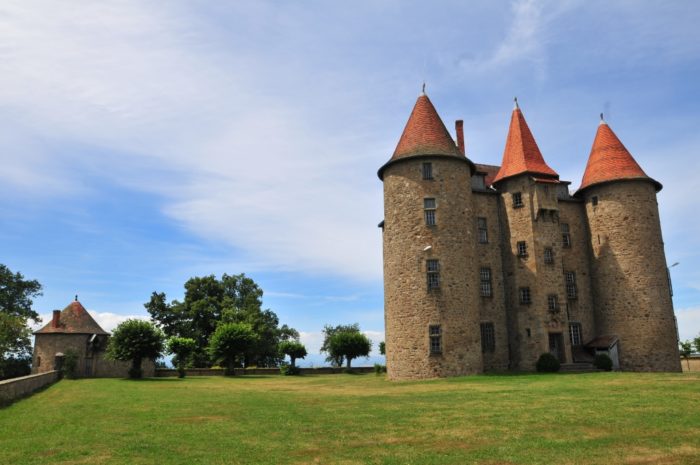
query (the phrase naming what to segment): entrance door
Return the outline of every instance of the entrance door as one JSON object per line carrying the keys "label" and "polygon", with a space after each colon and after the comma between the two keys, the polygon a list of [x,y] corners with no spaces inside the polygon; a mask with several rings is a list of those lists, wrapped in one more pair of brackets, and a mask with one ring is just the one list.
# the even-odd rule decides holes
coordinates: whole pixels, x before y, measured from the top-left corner
{"label": "entrance door", "polygon": [[564,353],[563,338],[561,333],[549,333],[549,349],[550,353],[556,357],[561,363],[565,362]]}

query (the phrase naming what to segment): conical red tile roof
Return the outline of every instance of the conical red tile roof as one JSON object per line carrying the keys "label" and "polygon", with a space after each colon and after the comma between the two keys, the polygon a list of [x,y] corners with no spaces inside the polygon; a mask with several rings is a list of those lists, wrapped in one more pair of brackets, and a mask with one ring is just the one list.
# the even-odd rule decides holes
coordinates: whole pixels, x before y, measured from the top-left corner
{"label": "conical red tile roof", "polygon": [[506,178],[521,174],[526,173],[547,177],[553,177],[558,179],[558,174],[546,164],[534,138],[520,109],[516,106],[512,115],[501,167],[493,181],[494,184]]}
{"label": "conical red tile roof", "polygon": [[661,184],[649,177],[645,173],[606,122],[600,121],[588,161],[578,193],[590,186],[611,181],[637,179],[646,179],[653,183],[658,191],[662,188]]}
{"label": "conical red tile roof", "polygon": [[465,156],[460,152],[429,98],[423,93],[418,98],[409,118],[396,148],[391,158],[379,171],[379,177],[382,178],[382,171],[393,162],[405,158],[419,156],[436,155],[453,156],[465,160]]}
{"label": "conical red tile roof", "polygon": [[101,334],[105,335],[109,334],[101,328],[98,324],[90,315],[80,302],[76,300],[61,311],[58,327],[53,327],[53,320],[33,334],[60,333],[87,334]]}

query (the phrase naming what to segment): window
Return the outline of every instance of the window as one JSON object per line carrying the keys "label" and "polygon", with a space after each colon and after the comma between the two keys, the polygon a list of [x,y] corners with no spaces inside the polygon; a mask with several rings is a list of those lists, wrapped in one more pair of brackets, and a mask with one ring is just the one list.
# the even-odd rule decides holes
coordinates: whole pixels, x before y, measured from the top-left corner
{"label": "window", "polygon": [[520,241],[518,242],[517,243],[517,253],[518,257],[526,258],[528,256],[527,249],[527,243],[524,241]]}
{"label": "window", "polygon": [[486,218],[482,217],[477,217],[478,238],[478,242],[483,244],[488,243],[488,237],[487,222]]}
{"label": "window", "polygon": [[520,304],[530,304],[531,302],[531,295],[530,288],[528,287],[521,287],[519,290],[519,294]]}
{"label": "window", "polygon": [[574,272],[569,271],[565,273],[565,277],[566,287],[567,298],[571,300],[576,299],[577,297],[576,277]]}
{"label": "window", "polygon": [[430,354],[442,354],[442,340],[441,325],[429,325]]}
{"label": "window", "polygon": [[492,295],[491,268],[480,268],[480,295],[483,297],[491,297]]}
{"label": "window", "polygon": [[569,324],[571,343],[572,346],[582,346],[582,334],[581,323],[573,322]]}
{"label": "window", "polygon": [[439,261],[436,259],[428,259],[427,262],[427,276],[428,290],[439,289],[440,280],[439,279]]}
{"label": "window", "polygon": [[593,206],[597,206],[598,204],[598,196],[593,196],[591,200],[592,200],[592,204]]}
{"label": "window", "polygon": [[554,258],[553,249],[551,248],[545,248],[544,251],[544,263],[547,264],[553,264],[554,262]]}
{"label": "window", "polygon": [[425,222],[427,226],[436,226],[436,202],[434,198],[424,198],[424,212]]}
{"label": "window", "polygon": [[553,294],[547,295],[548,309],[551,312],[555,312],[558,310],[557,297],[557,296]]}
{"label": "window", "polygon": [[425,180],[433,180],[432,167],[432,163],[428,162],[424,162],[423,164],[422,162],[422,178]]}
{"label": "window", "polygon": [[567,248],[571,247],[571,240],[570,233],[569,224],[565,223],[561,223],[562,240],[563,246],[563,247]]}
{"label": "window", "polygon": [[495,352],[495,336],[494,325],[490,322],[486,323],[481,323],[480,327],[481,331],[481,340],[482,352]]}
{"label": "window", "polygon": [[519,208],[523,207],[522,194],[519,192],[512,194],[513,206],[513,208]]}

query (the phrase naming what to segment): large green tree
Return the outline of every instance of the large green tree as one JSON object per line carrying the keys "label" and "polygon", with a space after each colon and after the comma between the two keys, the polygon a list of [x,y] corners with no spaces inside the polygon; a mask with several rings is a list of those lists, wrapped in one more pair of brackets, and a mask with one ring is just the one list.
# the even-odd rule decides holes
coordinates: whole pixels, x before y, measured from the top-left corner
{"label": "large green tree", "polygon": [[28,326],[29,320],[38,324],[41,320],[38,314],[32,307],[34,298],[41,295],[41,284],[35,280],[26,280],[22,274],[18,272],[14,273],[4,265],[0,264],[0,379],[23,375],[28,373],[31,361],[31,332]]}
{"label": "large green tree", "polygon": [[351,369],[351,361],[356,358],[369,356],[372,344],[370,340],[363,334],[359,332],[354,332],[344,331],[335,333],[330,339],[330,348],[333,353],[342,355],[345,359],[347,363],[347,368]]}
{"label": "large green tree", "polygon": [[174,355],[173,362],[176,367],[180,378],[184,378],[186,374],[185,370],[191,360],[191,357],[196,347],[195,341],[191,338],[187,338],[174,336],[168,339],[167,344],[167,348],[168,352]]}
{"label": "large green tree", "polygon": [[158,324],[169,337],[177,336],[190,338],[195,341],[195,349],[193,355],[193,364],[198,367],[211,366],[211,360],[207,348],[211,337],[221,323],[247,323],[257,336],[256,342],[244,355],[244,365],[278,366],[282,359],[276,347],[281,340],[298,337],[298,333],[285,325],[279,328],[279,319],[272,310],[262,310],[262,301],[263,291],[254,281],[243,274],[235,275],[224,275],[218,280],[214,275],[192,278],[185,283],[185,296],[182,302],[174,300],[168,304],[165,293],[153,293],[150,300],[145,306],[154,322]]}
{"label": "large green tree", "polygon": [[209,351],[214,361],[224,366],[227,374],[233,375],[235,366],[242,364],[245,356],[258,342],[258,337],[250,324],[244,323],[222,323],[217,328],[210,340]]}
{"label": "large green tree", "polygon": [[110,339],[106,354],[111,360],[132,361],[132,366],[129,372],[129,377],[134,378],[138,378],[142,377],[142,373],[141,364],[143,359],[149,359],[154,361],[161,356],[164,350],[164,344],[165,338],[161,330],[156,327],[150,322],[136,319],[129,319],[120,324],[114,331]]}
{"label": "large green tree", "polygon": [[281,353],[289,356],[291,361],[291,365],[292,369],[296,369],[295,363],[297,359],[301,359],[305,358],[308,354],[306,349],[304,345],[300,342],[295,340],[288,340],[282,341],[279,345],[279,350]]}
{"label": "large green tree", "polygon": [[324,325],[323,332],[324,336],[324,340],[320,351],[327,354],[326,361],[333,366],[338,367],[342,366],[345,358],[343,354],[335,352],[331,344],[331,339],[335,334],[343,332],[360,333],[359,323],[354,323],[354,324],[331,326],[333,325]]}

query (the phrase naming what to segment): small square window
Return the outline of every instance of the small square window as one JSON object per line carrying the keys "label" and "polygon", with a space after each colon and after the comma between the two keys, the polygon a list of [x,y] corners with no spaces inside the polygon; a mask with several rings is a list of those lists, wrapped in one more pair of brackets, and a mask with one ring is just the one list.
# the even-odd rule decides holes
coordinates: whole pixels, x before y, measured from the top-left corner
{"label": "small square window", "polygon": [[530,288],[528,287],[521,287],[519,290],[519,294],[520,304],[530,304],[532,300],[531,299],[531,295]]}
{"label": "small square window", "polygon": [[577,294],[576,277],[574,272],[570,271],[565,273],[566,291],[568,300],[573,300],[577,298]]}
{"label": "small square window", "polygon": [[562,244],[564,248],[568,248],[571,247],[571,240],[569,224],[565,223],[561,223],[562,240]]}
{"label": "small square window", "polygon": [[442,340],[441,325],[430,325],[429,330],[430,354],[442,354]]}
{"label": "small square window", "polygon": [[422,178],[425,180],[433,180],[432,165],[433,164],[429,162],[426,162],[422,163]]}
{"label": "small square window", "polygon": [[569,326],[571,343],[572,346],[582,346],[582,330],[581,323],[576,322],[572,322]]}
{"label": "small square window", "polygon": [[480,295],[483,297],[491,297],[492,295],[491,268],[480,268]]}
{"label": "small square window", "polygon": [[517,243],[517,253],[518,257],[525,258],[528,256],[527,249],[527,243],[524,241],[520,241],[518,242]]}
{"label": "small square window", "polygon": [[439,272],[439,261],[436,259],[430,259],[426,261],[427,278],[428,290],[439,289],[440,285]]}
{"label": "small square window", "polygon": [[551,248],[544,248],[544,263],[547,264],[553,264],[554,262],[554,256],[553,249]]}
{"label": "small square window", "polygon": [[554,312],[558,310],[558,307],[557,296],[553,294],[547,296],[548,305],[548,309],[550,312]]}
{"label": "small square window", "polygon": [[427,226],[436,226],[436,202],[434,198],[424,198],[424,214],[425,222]]}
{"label": "small square window", "polygon": [[519,192],[512,194],[513,208],[520,208],[524,206],[522,199],[522,194]]}

